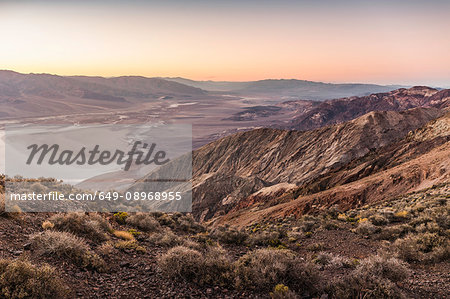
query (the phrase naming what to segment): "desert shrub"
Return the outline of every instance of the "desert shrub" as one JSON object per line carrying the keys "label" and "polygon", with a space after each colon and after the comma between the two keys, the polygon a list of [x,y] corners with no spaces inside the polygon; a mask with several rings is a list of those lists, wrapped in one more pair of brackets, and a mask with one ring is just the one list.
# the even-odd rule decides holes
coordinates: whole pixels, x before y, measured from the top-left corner
{"label": "desert shrub", "polygon": [[69,293],[68,289],[58,277],[56,271],[51,267],[47,265],[40,266],[36,266],[25,260],[17,260],[15,261],[0,259],[0,298],[64,298],[68,297]]}
{"label": "desert shrub", "polygon": [[175,228],[176,220],[181,216],[178,214],[175,215],[177,216],[167,214],[165,213],[154,213],[152,214],[155,218],[160,224],[160,225],[165,226],[172,228]]}
{"label": "desert shrub", "polygon": [[386,208],[379,211],[379,214],[387,220],[387,222],[390,222],[394,220],[395,216],[394,217],[394,212],[393,210],[389,208]]}
{"label": "desert shrub", "polygon": [[306,248],[307,250],[315,252],[323,250],[325,246],[324,245],[323,243],[313,243],[309,245]]}
{"label": "desert shrub", "polygon": [[304,215],[300,221],[300,226],[299,224],[300,229],[304,232],[312,232],[319,227],[320,227],[320,220],[313,216],[309,215]]}
{"label": "desert shrub", "polygon": [[198,233],[192,236],[191,235],[191,239],[204,247],[211,246],[215,244],[210,235],[208,232],[204,232],[202,233]]}
{"label": "desert shrub", "polygon": [[445,230],[450,229],[450,218],[447,212],[442,211],[442,213],[435,215],[434,219],[437,225],[443,230]]}
{"label": "desert shrub", "polygon": [[289,232],[288,233],[287,238],[288,236],[288,241],[292,243],[295,242],[300,239],[303,235],[304,234],[299,232],[293,231]]}
{"label": "desert shrub", "polygon": [[303,221],[300,227],[303,232],[313,231],[320,226],[319,223],[313,220],[305,220],[307,221]]}
{"label": "desert shrub", "polygon": [[35,182],[29,186],[30,191],[32,191],[36,193],[46,193],[48,188],[42,184],[38,182]]}
{"label": "desert shrub", "polygon": [[383,215],[377,214],[371,215],[368,219],[371,223],[377,226],[379,226],[388,224],[388,220]]}
{"label": "desert shrub", "polygon": [[399,258],[408,262],[418,261],[419,262],[436,262],[446,260],[450,257],[450,247],[446,238],[435,233],[421,233],[416,235],[410,234],[403,238],[395,241],[392,248]]}
{"label": "desert shrub", "polygon": [[128,216],[128,213],[126,212],[118,212],[113,215],[113,218],[117,223],[121,224],[125,224],[126,220]]}
{"label": "desert shrub", "polygon": [[356,231],[358,234],[367,235],[371,235],[379,231],[380,229],[376,226],[372,224],[369,220],[365,220],[367,221],[362,221],[358,223],[358,225],[356,229]]}
{"label": "desert shrub", "polygon": [[49,230],[32,235],[30,239],[31,241],[32,249],[36,251],[39,255],[54,256],[63,258],[67,258],[76,264],[80,266],[95,269],[99,271],[104,271],[106,267],[105,262],[99,257],[90,251],[88,246],[85,240],[70,233],[64,232],[50,231]]}
{"label": "desert shrub", "polygon": [[327,292],[336,298],[405,298],[395,283],[404,280],[408,275],[408,270],[405,264],[394,258],[388,258],[379,256],[375,256],[362,261],[352,273],[343,277],[329,287]]}
{"label": "desert shrub", "polygon": [[317,256],[313,261],[314,262],[317,264],[324,266],[329,264],[331,260],[334,256],[334,254],[325,252],[319,252]]}
{"label": "desert shrub", "polygon": [[322,227],[327,230],[334,230],[339,229],[339,222],[335,220],[324,220],[322,223]]}
{"label": "desert shrub", "polygon": [[108,221],[99,215],[93,214],[88,215],[80,213],[70,213],[68,214],[57,214],[51,217],[48,221],[53,225],[55,230],[61,231],[70,232],[78,236],[83,237],[90,239],[94,241],[103,241],[109,239],[109,238],[106,232],[113,231]]}
{"label": "desert shrub", "polygon": [[250,252],[241,257],[236,263],[236,287],[243,289],[250,289],[266,291],[270,291],[271,287],[280,283],[290,286],[295,290],[307,291],[311,293],[316,291],[315,286],[318,278],[316,270],[312,265],[299,258],[295,253],[289,250],[265,249],[259,249]]}
{"label": "desert shrub", "polygon": [[413,235],[409,235],[404,238],[396,240],[393,246],[394,250],[399,258],[408,262],[423,260],[423,255],[422,251],[423,247],[417,242],[417,237]]}
{"label": "desert shrub", "polygon": [[144,252],[148,251],[135,240],[122,240],[124,241],[120,241],[114,244],[114,247],[120,250],[125,251],[129,251],[127,250],[134,251],[135,251],[139,253],[146,253]]}
{"label": "desert shrub", "polygon": [[165,254],[158,259],[158,264],[164,275],[173,279],[180,279],[200,285],[230,285],[233,280],[233,266],[223,250],[219,248],[211,248],[204,253],[199,251],[182,246],[178,246],[171,249]]}
{"label": "desert shrub", "polygon": [[408,211],[404,210],[400,211],[399,211],[394,214],[394,220],[396,221],[400,221],[408,219],[410,217],[410,213]]}
{"label": "desert shrub", "polygon": [[428,256],[427,255],[428,261],[433,262],[448,261],[450,258],[450,245],[447,243],[438,246],[434,248],[432,252],[430,252]]}
{"label": "desert shrub", "polygon": [[200,223],[196,222],[192,215],[183,215],[179,217],[178,216],[176,223],[176,228],[187,233],[196,233],[205,232],[206,228],[202,225]]}
{"label": "desert shrub", "polygon": [[144,231],[149,231],[147,232],[154,231],[160,229],[160,225],[159,223],[152,215],[143,213],[139,213],[128,217],[126,220],[126,223],[138,228]]}
{"label": "desert shrub", "polygon": [[408,224],[400,224],[402,225],[397,225],[386,227],[382,229],[377,237],[377,239],[387,240],[391,240],[392,241],[397,239],[405,235],[410,232],[414,231],[414,228]]}
{"label": "desert shrub", "polygon": [[380,256],[376,255],[362,260],[355,270],[355,274],[359,276],[368,275],[384,278],[394,282],[398,282],[408,278],[409,272],[407,265],[399,259],[391,257]]}
{"label": "desert shrub", "polygon": [[129,233],[133,236],[136,237],[136,236],[140,236],[141,234],[141,232],[140,232],[135,229],[129,229],[128,232]]}
{"label": "desert shrub", "polygon": [[349,274],[338,280],[328,287],[327,293],[331,295],[332,298],[348,299],[361,298],[373,299],[384,298],[396,299],[405,298],[396,285],[396,284],[386,279],[366,275],[361,277],[359,277],[353,274]]}
{"label": "desert shrub", "polygon": [[97,252],[102,256],[108,256],[113,254],[115,250],[113,245],[112,245],[110,241],[104,243],[97,248]]}
{"label": "desert shrub", "polygon": [[11,211],[7,212],[6,213],[5,206],[5,195],[4,193],[0,193],[0,217],[11,218],[18,218],[21,216],[22,212],[22,211],[19,206],[15,205],[11,208]]}
{"label": "desert shrub", "polygon": [[280,237],[281,237],[279,232],[277,231],[260,231],[258,232],[250,235],[248,239],[248,244],[252,246],[256,245],[265,246],[277,246],[281,244]]}
{"label": "desert shrub", "polygon": [[417,226],[421,224],[425,224],[433,221],[433,217],[432,217],[429,215],[420,215],[420,216],[413,219],[408,223],[412,224],[410,225]]}
{"label": "desert shrub", "polygon": [[428,232],[435,233],[439,232],[441,229],[439,225],[434,221],[431,222],[423,223],[417,226],[416,229],[417,232],[422,233]]}
{"label": "desert shrub", "polygon": [[134,240],[134,236],[130,233],[125,231],[114,231],[113,234],[118,238],[125,240]]}
{"label": "desert shrub", "polygon": [[170,228],[167,228],[163,230],[152,234],[148,237],[148,241],[153,244],[158,246],[167,247],[172,247],[180,245],[184,244],[183,243],[183,238],[180,237],[175,234]]}
{"label": "desert shrub", "polygon": [[[184,246],[189,248],[198,249],[202,248],[201,244],[195,241],[195,238],[191,239],[176,235],[171,229],[167,227],[163,230],[161,232],[157,232],[152,234],[148,237],[148,241],[152,244],[158,246],[165,247],[169,248],[177,246]],[[204,246],[202,247],[206,247],[205,243]]]}
{"label": "desert shrub", "polygon": [[334,205],[327,210],[327,214],[333,219],[336,219],[337,217],[341,212],[341,211],[338,205]]}
{"label": "desert shrub", "polygon": [[351,268],[355,266],[353,262],[349,259],[348,258],[333,254],[334,253],[320,252],[314,260],[315,263],[322,266],[324,268],[330,269]]}
{"label": "desert shrub", "polygon": [[49,221],[44,221],[42,224],[42,228],[45,230],[54,228],[54,224]]}
{"label": "desert shrub", "polygon": [[231,244],[240,245],[245,243],[249,236],[244,230],[231,229],[223,226],[213,230],[210,235],[212,238],[217,239],[220,243]]}
{"label": "desert shrub", "polygon": [[289,289],[289,287],[282,284],[278,284],[274,287],[273,292],[270,292],[270,297],[273,299],[293,299],[300,298],[297,294]]}

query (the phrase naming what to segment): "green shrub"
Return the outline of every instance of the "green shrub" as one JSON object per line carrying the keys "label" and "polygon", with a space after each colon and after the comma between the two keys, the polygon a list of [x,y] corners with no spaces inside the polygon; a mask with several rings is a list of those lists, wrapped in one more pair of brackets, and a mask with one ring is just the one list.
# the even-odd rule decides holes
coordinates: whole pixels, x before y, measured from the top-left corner
{"label": "green shrub", "polygon": [[140,246],[136,240],[122,240],[124,241],[120,241],[114,244],[114,247],[120,250],[124,251],[131,250],[135,251],[139,253],[144,253],[147,251],[144,246]]}
{"label": "green shrub", "polygon": [[273,292],[270,292],[270,297],[273,299],[294,299],[299,298],[296,294],[296,293],[290,290],[289,287],[282,284],[278,284],[274,287]]}
{"label": "green shrub", "polygon": [[114,214],[113,217],[116,222],[120,224],[125,224],[126,220],[128,216],[128,213],[126,212],[118,212]]}

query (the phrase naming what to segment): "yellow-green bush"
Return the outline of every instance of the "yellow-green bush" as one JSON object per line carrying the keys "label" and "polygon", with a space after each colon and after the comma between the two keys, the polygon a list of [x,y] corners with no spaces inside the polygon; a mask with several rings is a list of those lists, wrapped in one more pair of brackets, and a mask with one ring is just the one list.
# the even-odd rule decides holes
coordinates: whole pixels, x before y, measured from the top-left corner
{"label": "yellow-green bush", "polygon": [[126,212],[118,212],[113,215],[115,221],[120,224],[125,224],[126,220],[128,216],[128,213]]}

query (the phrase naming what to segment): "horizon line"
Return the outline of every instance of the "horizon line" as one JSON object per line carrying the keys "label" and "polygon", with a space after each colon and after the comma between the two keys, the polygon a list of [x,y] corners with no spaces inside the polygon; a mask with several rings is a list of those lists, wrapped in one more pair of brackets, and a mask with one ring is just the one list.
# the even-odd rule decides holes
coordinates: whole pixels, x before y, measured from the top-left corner
{"label": "horizon line", "polygon": [[[202,79],[198,80],[187,77],[177,76],[156,76],[134,75],[116,75],[118,76],[86,75],[78,74],[64,75],[55,73],[45,72],[21,72],[10,69],[0,69],[2,71],[11,72],[23,75],[48,75],[62,77],[91,77],[93,78],[98,77],[107,79],[111,78],[130,77],[138,77],[150,79],[182,79],[197,82],[234,83],[246,83],[253,82],[274,80],[281,81],[301,81],[318,83],[331,84],[350,84],[354,85],[358,84],[363,85],[392,86],[400,87],[427,86],[432,87],[426,84],[396,84],[394,83],[386,84],[367,82],[359,82],[337,81],[319,81],[289,77],[273,78],[268,78],[243,81],[241,80],[220,80]],[[437,85],[433,85],[434,87],[445,88],[441,86]]]}

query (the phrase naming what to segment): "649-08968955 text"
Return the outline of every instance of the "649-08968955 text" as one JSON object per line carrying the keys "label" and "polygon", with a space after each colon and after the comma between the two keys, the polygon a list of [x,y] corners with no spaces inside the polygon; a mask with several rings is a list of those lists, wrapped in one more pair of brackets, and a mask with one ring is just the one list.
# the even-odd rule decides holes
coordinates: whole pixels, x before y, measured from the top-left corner
{"label": "649-08968955 text", "polygon": [[136,200],[159,201],[166,201],[181,200],[182,196],[181,192],[127,192],[123,193],[115,192],[102,192],[96,191],[92,193],[71,193],[67,195],[56,191],[52,191],[47,193],[38,193],[34,192],[28,193],[11,193],[8,198],[12,201],[60,201],[64,200],[79,201],[93,201],[97,200],[104,201],[112,201],[121,199],[125,199],[129,201]]}

